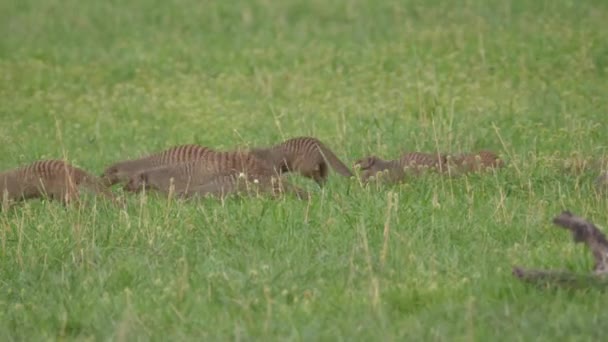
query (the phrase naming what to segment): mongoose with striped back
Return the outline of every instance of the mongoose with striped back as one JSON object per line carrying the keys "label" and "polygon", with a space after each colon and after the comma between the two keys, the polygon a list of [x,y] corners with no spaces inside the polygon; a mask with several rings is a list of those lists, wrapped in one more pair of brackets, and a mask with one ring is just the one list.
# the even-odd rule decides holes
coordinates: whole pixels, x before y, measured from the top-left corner
{"label": "mongoose with striped back", "polygon": [[475,153],[470,153],[453,156],[448,157],[449,172],[453,175],[458,175],[466,173],[486,171],[492,169],[496,169],[504,167],[505,163],[495,152],[487,150],[482,150]]}
{"label": "mongoose with striped back", "polygon": [[[242,151],[217,151],[206,155],[205,158],[173,165],[163,166],[141,171],[132,176],[124,188],[124,191],[137,192],[143,189],[151,189],[166,193],[172,192],[181,197],[188,197],[191,193],[208,194],[231,193],[241,189],[237,181],[237,177],[241,176],[254,183],[258,182],[259,186],[266,189],[275,182],[286,184],[286,188],[297,189],[285,181],[267,164],[253,155]],[[305,193],[298,189],[296,193]]]}
{"label": "mongoose with striped back", "polygon": [[105,169],[101,176],[103,181],[106,186],[111,186],[123,182],[127,182],[131,176],[141,171],[161,166],[172,165],[199,159],[203,158],[213,150],[207,147],[194,144],[186,144],[172,147],[157,153],[152,154],[136,159],[126,160],[115,163]]}
{"label": "mongoose with striped back", "polygon": [[314,180],[319,186],[323,186],[327,181],[329,169],[328,164],[337,172],[343,176],[348,177],[354,176],[352,172],[327,146],[317,139],[312,137],[302,136],[289,139],[271,147],[253,148],[249,151],[259,158],[271,164],[279,173],[296,172],[303,176]]}
{"label": "mongoose with striped back", "polygon": [[118,200],[101,182],[99,178],[80,168],[74,166],[62,160],[50,159],[48,160],[41,160],[0,173],[0,189],[2,193],[3,203],[12,202],[44,197],[59,201],[66,205],[79,200],[79,191],[81,187],[108,198],[114,205],[124,205],[124,202]]}
{"label": "mongoose with striped back", "polygon": [[425,170],[433,170],[442,172],[446,166],[447,156],[442,154],[436,154],[420,152],[409,152],[403,154],[399,159],[391,160],[384,160],[374,155],[358,159],[354,164],[357,167],[362,171],[361,178],[362,182],[367,182],[370,178],[375,176],[382,171],[383,175],[382,178],[391,183],[396,183],[404,180],[408,174],[415,175],[419,174]]}

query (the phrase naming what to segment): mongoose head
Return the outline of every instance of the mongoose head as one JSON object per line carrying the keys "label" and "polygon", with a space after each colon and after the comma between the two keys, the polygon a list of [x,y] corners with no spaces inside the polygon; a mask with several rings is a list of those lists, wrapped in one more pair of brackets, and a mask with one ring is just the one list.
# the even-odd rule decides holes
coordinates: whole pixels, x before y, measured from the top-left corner
{"label": "mongoose head", "polygon": [[436,159],[436,165],[432,165],[431,168],[436,171],[444,171],[444,170],[447,166],[448,162],[450,161],[450,157],[447,154],[443,153],[437,153],[432,155],[437,158]]}
{"label": "mongoose head", "polygon": [[361,170],[366,170],[370,169],[376,164],[377,164],[380,159],[379,157],[372,155],[357,159],[354,164],[354,168],[358,168]]}
{"label": "mongoose head", "polygon": [[366,157],[356,160],[354,164],[354,168],[361,170],[361,180],[366,183],[370,178],[376,175],[378,171],[382,169],[381,162],[384,161],[375,155],[371,155]]}
{"label": "mongoose head", "polygon": [[106,169],[100,176],[101,182],[102,180],[103,185],[108,186],[108,187],[116,184],[120,182],[121,180],[119,176],[119,171],[117,166],[111,166]]}
{"label": "mongoose head", "polygon": [[143,190],[143,188],[147,186],[148,182],[148,176],[146,172],[139,172],[130,177],[130,178],[123,188],[123,190],[131,192],[138,192],[142,190]]}
{"label": "mongoose head", "polygon": [[498,168],[503,167],[505,164],[503,160],[499,158],[499,157],[495,152],[487,150],[482,150],[477,153],[477,155],[483,165],[487,167]]}

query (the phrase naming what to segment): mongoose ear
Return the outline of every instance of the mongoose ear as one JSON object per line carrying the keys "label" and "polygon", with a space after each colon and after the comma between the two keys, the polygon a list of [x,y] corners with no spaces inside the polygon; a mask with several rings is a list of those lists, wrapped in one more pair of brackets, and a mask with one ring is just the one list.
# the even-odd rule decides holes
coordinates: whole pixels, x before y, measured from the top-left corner
{"label": "mongoose ear", "polygon": [[117,173],[117,167],[113,166],[108,168],[107,168],[102,172],[101,177],[113,175]]}
{"label": "mongoose ear", "polygon": [[117,173],[118,175],[118,168],[113,166],[114,167],[110,167],[103,171],[103,172],[100,176],[101,179],[106,186],[110,186],[116,183],[118,180]]}
{"label": "mongoose ear", "polygon": [[356,166],[357,164],[361,170],[365,170],[370,168],[373,167],[377,160],[377,157],[373,155],[361,159],[356,162]]}
{"label": "mongoose ear", "polygon": [[137,191],[141,190],[142,186],[144,186],[147,181],[147,175],[143,172],[139,172],[130,177],[130,178],[126,184],[124,185],[123,189],[127,191]]}
{"label": "mongoose ear", "polygon": [[357,160],[353,163],[354,168],[358,168],[363,170],[367,168],[369,164],[368,160],[369,158],[369,157],[365,157]]}

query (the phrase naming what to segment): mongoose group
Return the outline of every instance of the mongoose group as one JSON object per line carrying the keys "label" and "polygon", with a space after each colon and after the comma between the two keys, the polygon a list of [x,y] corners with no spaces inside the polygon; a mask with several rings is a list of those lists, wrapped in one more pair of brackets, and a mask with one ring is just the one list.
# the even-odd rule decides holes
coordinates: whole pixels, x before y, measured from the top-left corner
{"label": "mongoose group", "polygon": [[[322,188],[326,183],[330,167],[342,176],[351,177],[355,174],[324,144],[316,138],[303,136],[289,139],[273,146],[221,151],[208,147],[192,144],[179,145],[136,159],[123,160],[108,166],[99,177],[61,160],[42,160],[0,173],[0,187],[3,197],[3,206],[17,201],[44,197],[67,204],[79,200],[79,189],[85,188],[108,199],[116,205],[124,205],[124,201],[118,199],[110,189],[114,185],[122,183],[125,192],[138,192],[145,189],[186,198],[201,196],[223,197],[232,194],[251,194],[261,192],[275,197],[283,193],[291,193],[303,200],[311,197],[308,192],[290,183],[282,176],[291,171],[314,181]],[[492,151],[483,150],[476,153],[453,155],[440,153],[408,152],[393,160],[385,160],[373,155],[358,159],[353,166],[361,170],[361,181],[366,184],[373,178],[390,183],[397,183],[428,170],[454,176],[504,167],[505,163]],[[604,171],[597,180],[598,184],[608,184],[608,175]]]}

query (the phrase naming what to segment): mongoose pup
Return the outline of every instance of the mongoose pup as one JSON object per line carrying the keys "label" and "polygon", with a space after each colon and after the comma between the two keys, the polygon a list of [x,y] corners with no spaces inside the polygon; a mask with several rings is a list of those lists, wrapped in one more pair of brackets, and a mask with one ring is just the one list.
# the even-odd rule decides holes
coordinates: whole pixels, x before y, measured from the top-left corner
{"label": "mongoose pup", "polygon": [[250,152],[273,166],[279,173],[296,172],[303,176],[314,180],[319,186],[323,186],[326,182],[328,177],[328,164],[337,172],[345,177],[349,177],[353,176],[352,171],[325,145],[317,139],[312,137],[303,136],[289,139],[279,144],[270,147],[260,148],[252,148]]}
{"label": "mongoose pup", "polygon": [[176,164],[199,159],[204,157],[213,150],[207,147],[193,144],[186,144],[172,147],[157,153],[151,154],[141,158],[122,161],[116,163],[106,168],[101,176],[105,186],[111,186],[123,182],[127,182],[132,175],[144,170],[160,166]]}
{"label": "mongoose pup", "polygon": [[380,172],[384,173],[387,181],[393,183],[399,182],[403,180],[407,174],[419,174],[425,170],[434,170],[442,172],[446,166],[447,160],[447,156],[440,154],[435,154],[419,152],[409,152],[402,155],[399,159],[393,160],[384,160],[374,155],[365,157],[357,160],[354,165],[362,170],[361,180],[366,183],[371,177],[375,176]]}
{"label": "mongoose pup", "polygon": [[110,200],[115,204],[124,204],[117,200],[114,195],[103,186],[98,178],[91,174],[62,160],[39,160],[27,165],[0,173],[0,190],[2,191],[3,201],[18,201],[36,198],[46,197],[51,199],[60,201],[64,204],[68,204],[79,199],[79,188],[83,187],[97,194],[100,194]]}
{"label": "mongoose pup", "polygon": [[450,174],[456,175],[465,173],[485,171],[489,169],[495,169],[504,167],[505,163],[495,152],[487,150],[482,150],[476,153],[463,154],[449,157]]}

